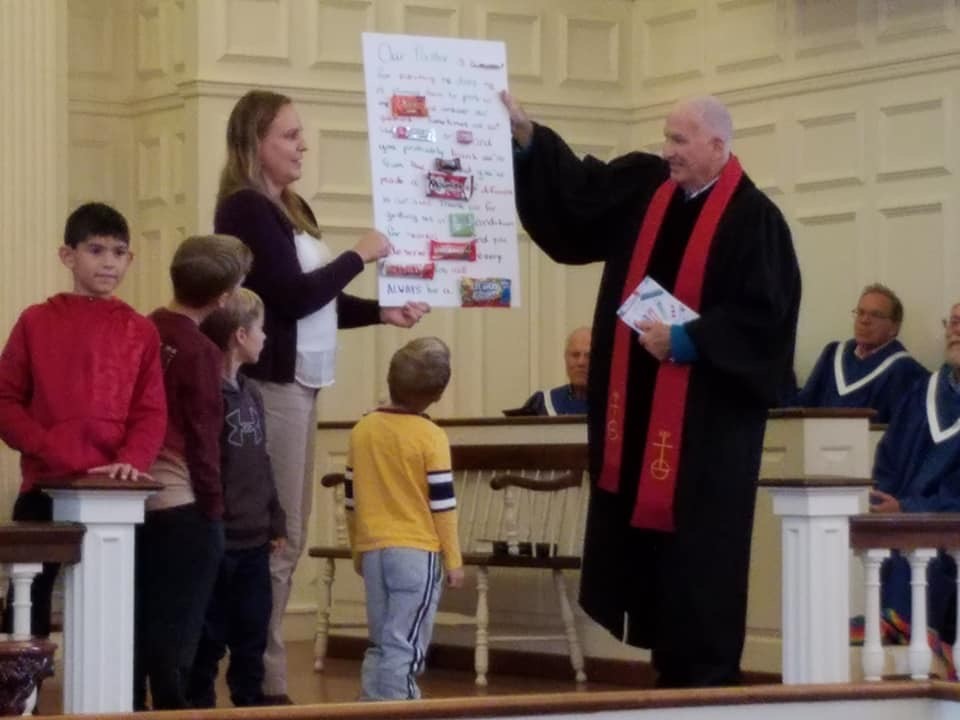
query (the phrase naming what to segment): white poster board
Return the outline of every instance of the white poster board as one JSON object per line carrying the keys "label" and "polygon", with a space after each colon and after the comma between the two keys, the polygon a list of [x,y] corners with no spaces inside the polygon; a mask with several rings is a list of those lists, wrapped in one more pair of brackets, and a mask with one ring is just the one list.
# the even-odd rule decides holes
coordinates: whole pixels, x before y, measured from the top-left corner
{"label": "white poster board", "polygon": [[520,292],[510,126],[508,114],[498,95],[507,86],[506,49],[500,42],[363,33],[363,47],[375,228],[386,234],[391,244],[391,256],[377,264],[379,301],[382,306],[398,306],[409,300],[424,301],[435,307],[520,307]]}

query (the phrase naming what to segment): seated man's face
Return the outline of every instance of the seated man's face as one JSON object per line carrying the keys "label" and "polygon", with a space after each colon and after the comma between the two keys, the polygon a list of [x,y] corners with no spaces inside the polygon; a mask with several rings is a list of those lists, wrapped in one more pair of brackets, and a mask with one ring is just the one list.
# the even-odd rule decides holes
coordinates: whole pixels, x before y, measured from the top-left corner
{"label": "seated man's face", "polygon": [[589,331],[578,331],[571,336],[566,346],[565,355],[566,372],[571,385],[578,387],[586,387],[589,366],[590,344],[591,339]]}
{"label": "seated man's face", "polygon": [[951,308],[951,312],[945,323],[945,342],[946,346],[945,355],[945,362],[955,368],[960,368],[960,304],[956,304]]}
{"label": "seated man's face", "polygon": [[891,299],[881,293],[868,293],[861,296],[854,314],[854,337],[857,344],[870,349],[879,347],[894,339],[899,331],[899,324],[892,319],[893,303]]}

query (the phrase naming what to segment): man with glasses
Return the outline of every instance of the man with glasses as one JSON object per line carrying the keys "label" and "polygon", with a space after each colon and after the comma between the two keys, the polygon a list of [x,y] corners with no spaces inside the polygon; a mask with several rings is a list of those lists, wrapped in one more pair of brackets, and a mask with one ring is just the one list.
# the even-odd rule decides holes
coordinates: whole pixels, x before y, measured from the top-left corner
{"label": "man with glasses", "polygon": [[[888,429],[877,449],[874,471],[875,488],[870,493],[871,512],[878,513],[922,512],[960,512],[960,302],[952,307],[949,319],[945,321],[945,362],[927,381],[916,383],[897,406]],[[954,641],[956,615],[955,611],[956,565],[949,555],[941,551],[928,565],[928,618],[931,649],[947,661],[951,674],[950,655],[943,650]],[[909,639],[911,608],[910,568],[906,560],[896,552],[882,568],[882,612],[885,634],[905,642]]]}
{"label": "man with glasses", "polygon": [[919,380],[929,375],[928,371],[910,355],[897,337],[903,318],[903,306],[897,295],[883,284],[869,284],[862,292],[856,308],[852,311],[854,319],[854,337],[844,342],[831,342],[825,347],[805,385],[788,404],[803,407],[844,407],[871,408],[875,410],[874,422],[888,423],[898,400]]}

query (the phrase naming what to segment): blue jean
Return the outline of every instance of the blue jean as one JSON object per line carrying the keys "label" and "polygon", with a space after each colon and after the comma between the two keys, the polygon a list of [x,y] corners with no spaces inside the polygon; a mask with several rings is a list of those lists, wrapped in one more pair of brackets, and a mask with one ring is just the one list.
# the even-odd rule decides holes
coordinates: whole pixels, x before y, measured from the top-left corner
{"label": "blue jean", "polygon": [[422,673],[441,591],[442,567],[439,553],[410,548],[394,547],[365,552],[362,557],[362,569],[365,586],[369,644],[362,663],[361,700],[418,699],[421,693],[414,678]]}
{"label": "blue jean", "polygon": [[215,683],[219,663],[229,646],[230,658],[226,679],[234,707],[263,705],[262,685],[264,677],[263,655],[265,651],[272,604],[270,569],[270,544],[247,548],[225,550],[216,583],[206,615],[203,631],[195,657],[190,681],[190,699],[192,707],[211,708],[216,707]]}

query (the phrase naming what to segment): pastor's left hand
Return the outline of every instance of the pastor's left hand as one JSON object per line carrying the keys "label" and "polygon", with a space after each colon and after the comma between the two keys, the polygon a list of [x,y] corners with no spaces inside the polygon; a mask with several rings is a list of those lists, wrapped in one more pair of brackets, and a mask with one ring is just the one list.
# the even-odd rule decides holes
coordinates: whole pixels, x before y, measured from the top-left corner
{"label": "pastor's left hand", "polygon": [[661,362],[667,360],[670,356],[671,349],[670,338],[670,326],[660,322],[642,321],[636,325],[643,334],[638,337],[638,342],[652,355]]}
{"label": "pastor's left hand", "polygon": [[417,324],[422,317],[432,309],[428,303],[411,301],[400,307],[380,307],[380,317],[382,322],[403,328],[410,328]]}

